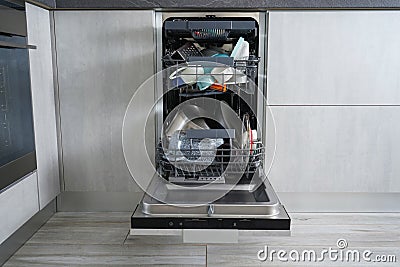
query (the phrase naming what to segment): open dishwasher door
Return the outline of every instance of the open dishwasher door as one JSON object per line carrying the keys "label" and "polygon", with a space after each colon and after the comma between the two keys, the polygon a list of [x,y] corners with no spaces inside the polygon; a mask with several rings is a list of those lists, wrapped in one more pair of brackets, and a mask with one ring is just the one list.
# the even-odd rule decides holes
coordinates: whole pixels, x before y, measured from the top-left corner
{"label": "open dishwasher door", "polygon": [[[231,190],[224,196],[213,202],[205,205],[202,198],[207,195],[210,191],[201,191],[195,192],[191,189],[184,190],[180,189],[172,189],[164,184],[155,183],[152,185],[153,189],[158,191],[158,194],[165,194],[167,202],[176,204],[167,204],[158,200],[146,193],[141,202],[136,208],[131,219],[131,228],[136,230],[141,229],[228,229],[251,230],[290,230],[290,218],[284,208],[280,203],[273,189],[267,180],[253,192],[239,186],[239,188]],[[198,199],[192,199],[197,195],[203,195]],[[175,203],[182,203],[180,206]]]}
{"label": "open dishwasher door", "polygon": [[[163,13],[157,35],[161,42],[156,54],[160,57],[159,71],[138,89],[128,107],[124,120],[123,139],[124,155],[130,171],[136,183],[146,192],[131,217],[131,231],[166,229],[174,230],[201,229],[290,230],[290,218],[266,177],[272,164],[275,145],[275,136],[266,136],[267,127],[274,128],[273,119],[264,96],[264,74],[264,43],[265,19],[259,14],[215,14],[206,16],[198,13],[172,14]],[[143,127],[143,144],[133,143],[133,132],[136,127]],[[155,102],[146,107],[142,100],[153,90],[155,94]],[[148,156],[148,165],[138,164],[137,158]]]}

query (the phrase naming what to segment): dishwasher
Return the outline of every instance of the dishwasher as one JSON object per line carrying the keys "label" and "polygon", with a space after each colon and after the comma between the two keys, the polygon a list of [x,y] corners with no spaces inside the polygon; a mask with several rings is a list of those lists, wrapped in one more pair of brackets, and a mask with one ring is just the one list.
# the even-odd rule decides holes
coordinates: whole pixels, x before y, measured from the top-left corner
{"label": "dishwasher", "polygon": [[268,171],[266,151],[275,148],[264,145],[270,143],[266,136],[267,122],[266,117],[267,109],[264,94],[265,79],[264,70],[265,37],[266,19],[262,20],[257,16],[246,16],[246,13],[224,15],[218,13],[210,15],[199,13],[164,13],[157,34],[159,45],[156,59],[161,73],[153,81],[158,84],[156,96],[158,100],[155,131],[154,164],[156,172],[147,186],[143,197],[131,217],[131,233],[145,231],[205,229],[246,230],[290,230],[290,218],[267,178]]}

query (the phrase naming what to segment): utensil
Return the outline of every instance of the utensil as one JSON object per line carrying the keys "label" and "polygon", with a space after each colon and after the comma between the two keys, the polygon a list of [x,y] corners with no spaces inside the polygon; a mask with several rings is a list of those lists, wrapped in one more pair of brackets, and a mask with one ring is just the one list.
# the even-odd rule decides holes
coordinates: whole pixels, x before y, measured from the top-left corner
{"label": "utensil", "polygon": [[216,90],[222,92],[226,92],[227,90],[227,89],[226,85],[212,84],[210,87],[210,89]]}
{"label": "utensil", "polygon": [[196,56],[202,56],[202,54],[195,45],[191,42],[188,42],[176,50],[171,54],[171,57],[172,59],[181,60],[187,61],[189,57]]}

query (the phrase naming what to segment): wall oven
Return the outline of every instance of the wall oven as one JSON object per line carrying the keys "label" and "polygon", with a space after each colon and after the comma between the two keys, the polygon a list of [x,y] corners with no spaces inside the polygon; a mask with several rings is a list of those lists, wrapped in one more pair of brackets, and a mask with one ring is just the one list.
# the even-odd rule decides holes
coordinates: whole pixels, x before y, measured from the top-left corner
{"label": "wall oven", "polygon": [[22,177],[36,169],[35,149],[31,98],[28,49],[35,47],[27,45],[25,14],[23,5],[1,1],[0,4],[0,111],[0,190],[3,190]]}

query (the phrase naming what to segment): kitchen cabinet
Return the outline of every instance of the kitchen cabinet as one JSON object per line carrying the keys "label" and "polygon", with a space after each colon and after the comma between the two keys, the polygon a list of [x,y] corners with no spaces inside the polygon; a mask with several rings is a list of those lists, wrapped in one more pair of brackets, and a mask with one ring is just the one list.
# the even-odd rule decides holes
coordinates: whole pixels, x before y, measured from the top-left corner
{"label": "kitchen cabinet", "polygon": [[[122,145],[122,126],[125,110],[132,95],[138,87],[142,83],[154,73],[154,53],[155,49],[153,21],[155,16],[153,11],[55,11],[55,32],[59,90],[60,125],[63,162],[63,181],[65,191],[118,192],[139,192],[140,190],[131,177],[124,160]],[[155,89],[151,89],[142,101],[153,101]],[[143,129],[138,129],[137,136],[143,134]]]}
{"label": "kitchen cabinet", "polygon": [[53,61],[51,33],[51,12],[28,3],[26,5],[27,26],[28,38],[29,44],[35,45],[36,49],[29,50],[32,103],[34,124],[38,184],[40,208],[43,208],[60,193],[59,163],[56,118],[55,89],[55,83],[53,75]]}
{"label": "kitchen cabinet", "polygon": [[[395,193],[400,192],[400,184],[396,178],[400,172],[395,163],[399,158],[400,145],[396,138],[400,130],[395,123],[399,118],[400,92],[400,79],[396,72],[400,67],[400,38],[397,33],[400,23],[400,12],[396,11],[270,11],[268,21],[268,39],[266,73],[268,102],[275,116],[277,150],[269,178],[277,192],[348,192]],[[57,63],[58,91],[62,164],[62,180],[65,202],[60,206],[78,210],[85,204],[85,210],[93,210],[93,206],[106,206],[113,210],[112,203],[129,202],[131,193],[141,191],[131,178],[123,157],[121,135],[122,123],[125,110],[132,95],[138,86],[154,73],[155,68],[154,11],[138,10],[90,11],[55,11],[55,48]],[[142,101],[152,101],[154,97],[152,88]],[[137,136],[143,133],[142,129],[138,129]],[[81,201],[84,195],[88,201]],[[135,205],[127,204],[128,208]]]}
{"label": "kitchen cabinet", "polygon": [[20,227],[34,215],[39,211],[37,180],[37,173],[33,172],[0,193],[0,213],[2,217],[0,224],[0,245]]}
{"label": "kitchen cabinet", "polygon": [[[350,192],[391,193],[400,192],[400,167],[398,163],[400,159],[400,127],[397,123],[400,119],[400,107],[373,106],[369,107],[359,106],[330,106],[326,107],[316,106],[299,107],[295,106],[271,107],[275,119],[276,127],[276,153],[269,177],[272,184],[278,192]],[[272,156],[270,151],[268,157]]]}
{"label": "kitchen cabinet", "polygon": [[268,58],[268,101],[272,105],[400,105],[400,77],[398,73],[400,68],[400,36],[398,30],[400,26],[400,11],[344,11],[269,11]]}

